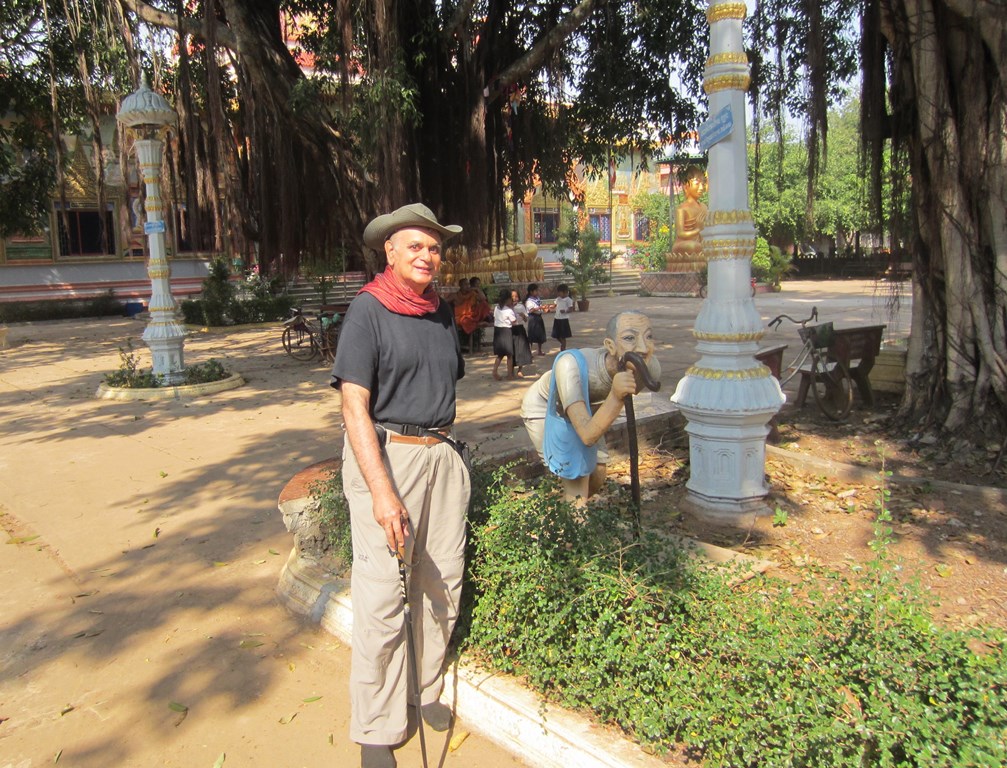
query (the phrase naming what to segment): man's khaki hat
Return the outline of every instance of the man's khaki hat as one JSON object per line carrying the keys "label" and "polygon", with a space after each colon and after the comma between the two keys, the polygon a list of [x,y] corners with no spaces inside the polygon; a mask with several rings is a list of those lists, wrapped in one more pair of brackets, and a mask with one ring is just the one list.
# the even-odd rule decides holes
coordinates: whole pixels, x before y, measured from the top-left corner
{"label": "man's khaki hat", "polygon": [[419,203],[405,205],[391,213],[380,215],[371,221],[366,227],[363,234],[363,238],[365,245],[379,252],[383,251],[385,241],[397,231],[406,228],[425,228],[437,231],[446,239],[462,232],[462,227],[458,225],[441,225],[428,207]]}

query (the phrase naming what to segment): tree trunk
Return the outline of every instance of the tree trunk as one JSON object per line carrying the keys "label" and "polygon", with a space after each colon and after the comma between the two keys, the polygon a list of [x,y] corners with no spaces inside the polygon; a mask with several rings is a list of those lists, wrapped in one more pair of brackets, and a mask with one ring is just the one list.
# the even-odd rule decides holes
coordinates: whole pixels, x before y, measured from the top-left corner
{"label": "tree trunk", "polygon": [[914,298],[912,336],[907,359],[907,385],[899,416],[911,425],[957,433],[984,430],[997,437],[1003,434],[1007,401],[1007,240],[1007,192],[1004,161],[1006,145],[1004,61],[984,38],[997,40],[1007,33],[1004,15],[981,22],[951,10],[957,0],[888,0],[884,33],[894,54],[893,114],[912,128],[906,137],[912,180],[912,198],[918,242],[914,243]]}

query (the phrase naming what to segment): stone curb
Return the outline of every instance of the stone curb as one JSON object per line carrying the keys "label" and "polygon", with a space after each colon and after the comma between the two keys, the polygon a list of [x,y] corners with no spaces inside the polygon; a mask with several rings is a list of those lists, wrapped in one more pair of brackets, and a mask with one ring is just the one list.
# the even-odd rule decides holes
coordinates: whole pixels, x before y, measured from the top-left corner
{"label": "stone curb", "polygon": [[111,387],[102,381],[95,394],[95,398],[120,401],[154,401],[180,399],[184,397],[194,397],[213,394],[232,389],[242,386],[245,382],[242,376],[236,372],[226,378],[218,381],[190,385],[168,386],[148,388],[127,388]]}
{"label": "stone curb", "polygon": [[[464,725],[503,747],[536,768],[667,768],[667,763],[660,758],[646,754],[640,747],[611,728],[594,724],[585,716],[548,704],[507,676],[482,669],[473,664],[462,666],[455,663],[447,671],[442,699],[453,708]],[[335,577],[319,566],[300,557],[294,547],[281,573],[276,595],[291,612],[305,616],[349,646],[352,615],[349,580]]]}

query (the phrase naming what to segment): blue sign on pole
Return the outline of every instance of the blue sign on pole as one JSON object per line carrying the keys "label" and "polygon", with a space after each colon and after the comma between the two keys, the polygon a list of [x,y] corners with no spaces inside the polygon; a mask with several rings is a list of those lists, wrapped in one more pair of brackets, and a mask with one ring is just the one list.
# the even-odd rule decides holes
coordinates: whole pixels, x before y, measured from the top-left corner
{"label": "blue sign on pole", "polygon": [[731,106],[727,105],[715,115],[698,127],[700,151],[706,152],[714,145],[730,136],[733,129],[733,115]]}
{"label": "blue sign on pole", "polygon": [[148,235],[158,233],[165,233],[165,222],[162,220],[155,220],[153,221],[146,221],[144,224],[144,233]]}

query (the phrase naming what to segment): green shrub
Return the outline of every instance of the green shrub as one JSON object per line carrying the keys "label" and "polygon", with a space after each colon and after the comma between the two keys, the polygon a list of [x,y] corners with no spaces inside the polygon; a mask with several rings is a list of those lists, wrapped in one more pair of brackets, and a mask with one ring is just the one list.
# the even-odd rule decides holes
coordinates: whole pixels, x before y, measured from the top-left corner
{"label": "green shrub", "polygon": [[179,303],[180,310],[183,316],[183,322],[188,325],[204,325],[204,313],[201,299],[185,299]]}
{"label": "green shrub", "polygon": [[216,382],[227,378],[231,375],[218,360],[212,358],[205,363],[187,366],[184,370],[184,376],[182,384],[187,385]]}
{"label": "green shrub", "polygon": [[226,313],[234,298],[234,287],[230,280],[230,270],[226,261],[221,258],[216,258],[211,263],[208,274],[202,284],[201,306],[203,314],[203,323],[208,326],[221,326],[226,324]]}
{"label": "green shrub", "polygon": [[334,563],[342,564],[347,571],[352,563],[352,542],[350,520],[348,503],[343,492],[341,470],[337,469],[332,471],[325,477],[313,483],[308,489],[310,496],[318,502],[318,520],[323,539],[323,547]]}
{"label": "green shrub", "polygon": [[126,348],[119,347],[120,361],[120,367],[116,371],[106,374],[104,378],[105,384],[111,387],[122,388],[155,388],[161,385],[160,377],[156,376],[151,369],[141,369],[139,360],[133,348],[131,340],[128,340]]}
{"label": "green shrub", "polygon": [[995,766],[1007,764],[1007,662],[1004,633],[996,630],[954,631],[935,625],[920,587],[897,580],[888,550],[890,533],[883,504],[874,539],[875,558],[861,572],[848,576],[830,572],[807,574],[797,584],[762,576],[742,582],[734,572],[699,567],[653,529],[635,541],[630,520],[613,505],[593,505],[575,512],[551,484],[532,490],[503,470],[489,484],[488,508],[472,516],[476,553],[469,564],[475,595],[466,647],[487,664],[519,676],[554,702],[591,711],[659,750],[681,743],[701,754],[705,766]]}
{"label": "green shrub", "polygon": [[0,322],[12,323],[19,322],[30,322],[91,317],[120,316],[124,314],[124,303],[115,297],[113,292],[110,290],[100,296],[90,299],[70,299],[0,303]]}
{"label": "green shrub", "polygon": [[759,282],[768,282],[770,275],[771,267],[770,248],[767,240],[762,237],[757,237],[756,243],[751,265],[752,276]]}
{"label": "green shrub", "polygon": [[[129,339],[126,348],[120,347],[120,368],[105,375],[104,381],[107,386],[119,388],[156,388],[164,385],[161,377],[153,373],[152,368],[140,369],[140,361]],[[218,360],[211,359],[205,363],[187,366],[184,370],[181,385],[187,385],[214,382],[227,378],[230,374]]]}

